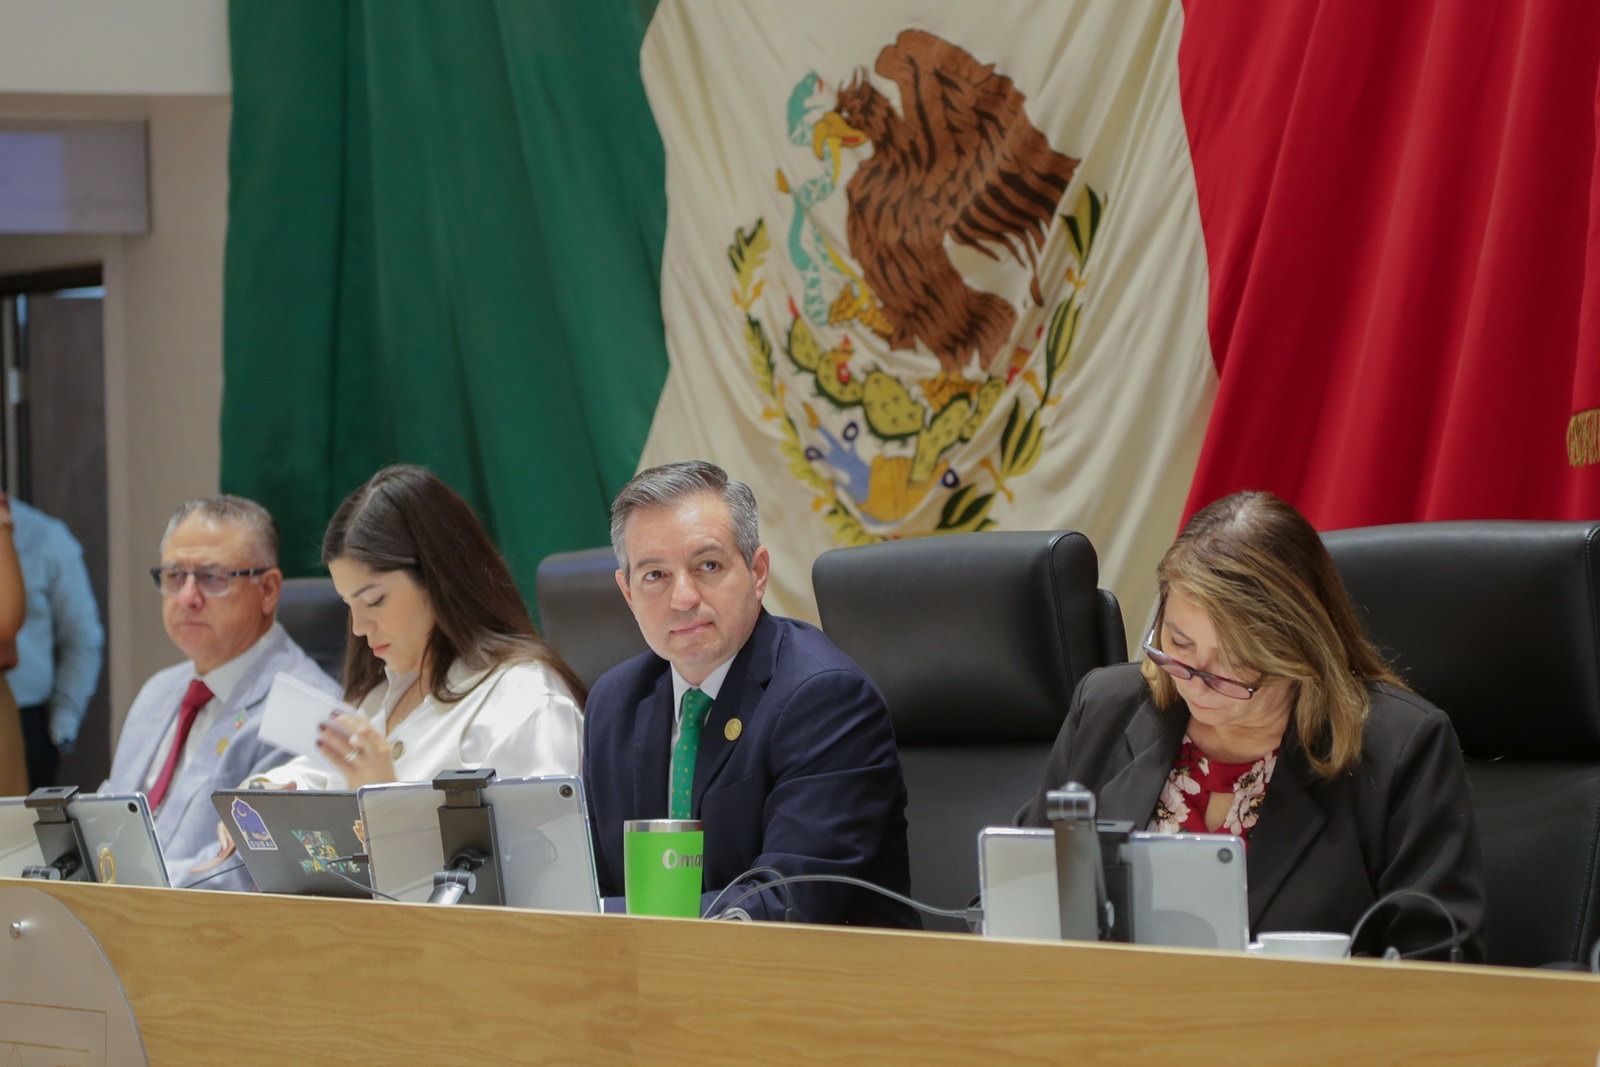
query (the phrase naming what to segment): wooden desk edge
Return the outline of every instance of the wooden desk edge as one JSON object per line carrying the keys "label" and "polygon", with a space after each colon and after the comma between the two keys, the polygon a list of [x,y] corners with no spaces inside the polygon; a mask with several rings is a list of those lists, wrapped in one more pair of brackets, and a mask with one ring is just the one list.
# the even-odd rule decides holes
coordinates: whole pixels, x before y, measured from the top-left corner
{"label": "wooden desk edge", "polygon": [[[1600,1052],[1600,978],[1574,973],[1439,964],[1284,960],[1196,950],[981,939],[965,935],[605,916],[8,880],[0,886],[36,889],[65,904],[96,938],[122,981],[153,1063],[252,1062],[337,1056],[349,1063],[423,1062],[487,1049],[489,1062],[551,1058],[607,1062],[628,1060],[793,1059],[801,1049],[826,1057],[968,1061],[1000,1055],[1024,1062],[1105,1062],[1178,1056],[1199,1042],[1224,1042],[1230,1056],[1251,1059],[1318,1049],[1323,1059],[1397,1063],[1447,1056],[1593,1063]],[[1227,990],[1228,1011],[1187,1010],[1194,988]],[[386,1030],[375,1018],[403,1020]],[[243,1026],[240,1005],[255,1013]]]}

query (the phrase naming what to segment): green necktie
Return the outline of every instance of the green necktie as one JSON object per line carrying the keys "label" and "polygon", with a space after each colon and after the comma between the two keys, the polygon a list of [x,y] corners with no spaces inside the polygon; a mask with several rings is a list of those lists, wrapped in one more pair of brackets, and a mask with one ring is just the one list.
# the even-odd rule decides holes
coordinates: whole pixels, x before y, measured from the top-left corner
{"label": "green necktie", "polygon": [[707,713],[714,702],[712,697],[696,687],[685,691],[682,702],[679,736],[673,750],[671,769],[669,817],[673,819],[692,819],[692,793],[694,774],[701,732]]}

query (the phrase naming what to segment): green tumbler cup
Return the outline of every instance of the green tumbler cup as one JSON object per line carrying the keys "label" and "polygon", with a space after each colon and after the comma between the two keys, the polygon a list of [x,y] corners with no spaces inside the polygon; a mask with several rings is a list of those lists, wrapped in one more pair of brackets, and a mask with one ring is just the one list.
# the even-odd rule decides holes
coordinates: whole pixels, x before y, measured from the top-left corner
{"label": "green tumbler cup", "polygon": [[627,820],[624,824],[624,868],[626,909],[630,915],[699,918],[703,868],[703,824],[697,820],[654,819],[650,820]]}

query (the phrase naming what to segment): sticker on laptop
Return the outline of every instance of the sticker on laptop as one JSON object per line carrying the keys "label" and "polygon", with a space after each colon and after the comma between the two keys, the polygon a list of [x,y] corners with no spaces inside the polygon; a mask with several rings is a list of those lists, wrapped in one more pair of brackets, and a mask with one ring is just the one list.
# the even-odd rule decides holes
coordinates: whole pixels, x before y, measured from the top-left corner
{"label": "sticker on laptop", "polygon": [[278,847],[260,814],[242,798],[235,797],[230,806],[230,814],[239,831],[245,847],[252,851],[276,851]]}
{"label": "sticker on laptop", "polygon": [[327,831],[316,829],[293,829],[292,834],[307,852],[309,859],[300,860],[301,869],[307,874],[331,871],[351,875],[359,874],[359,866],[350,857],[342,857],[335,843],[334,835]]}

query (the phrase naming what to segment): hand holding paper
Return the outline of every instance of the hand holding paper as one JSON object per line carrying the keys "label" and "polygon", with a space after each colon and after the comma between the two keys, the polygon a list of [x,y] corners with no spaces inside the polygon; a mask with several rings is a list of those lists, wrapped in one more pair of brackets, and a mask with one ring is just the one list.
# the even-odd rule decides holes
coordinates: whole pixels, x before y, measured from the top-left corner
{"label": "hand holding paper", "polygon": [[266,700],[259,735],[261,739],[308,758],[318,767],[330,772],[340,772],[344,770],[317,747],[318,727],[331,721],[339,713],[360,717],[355,709],[284,672],[276,675]]}

